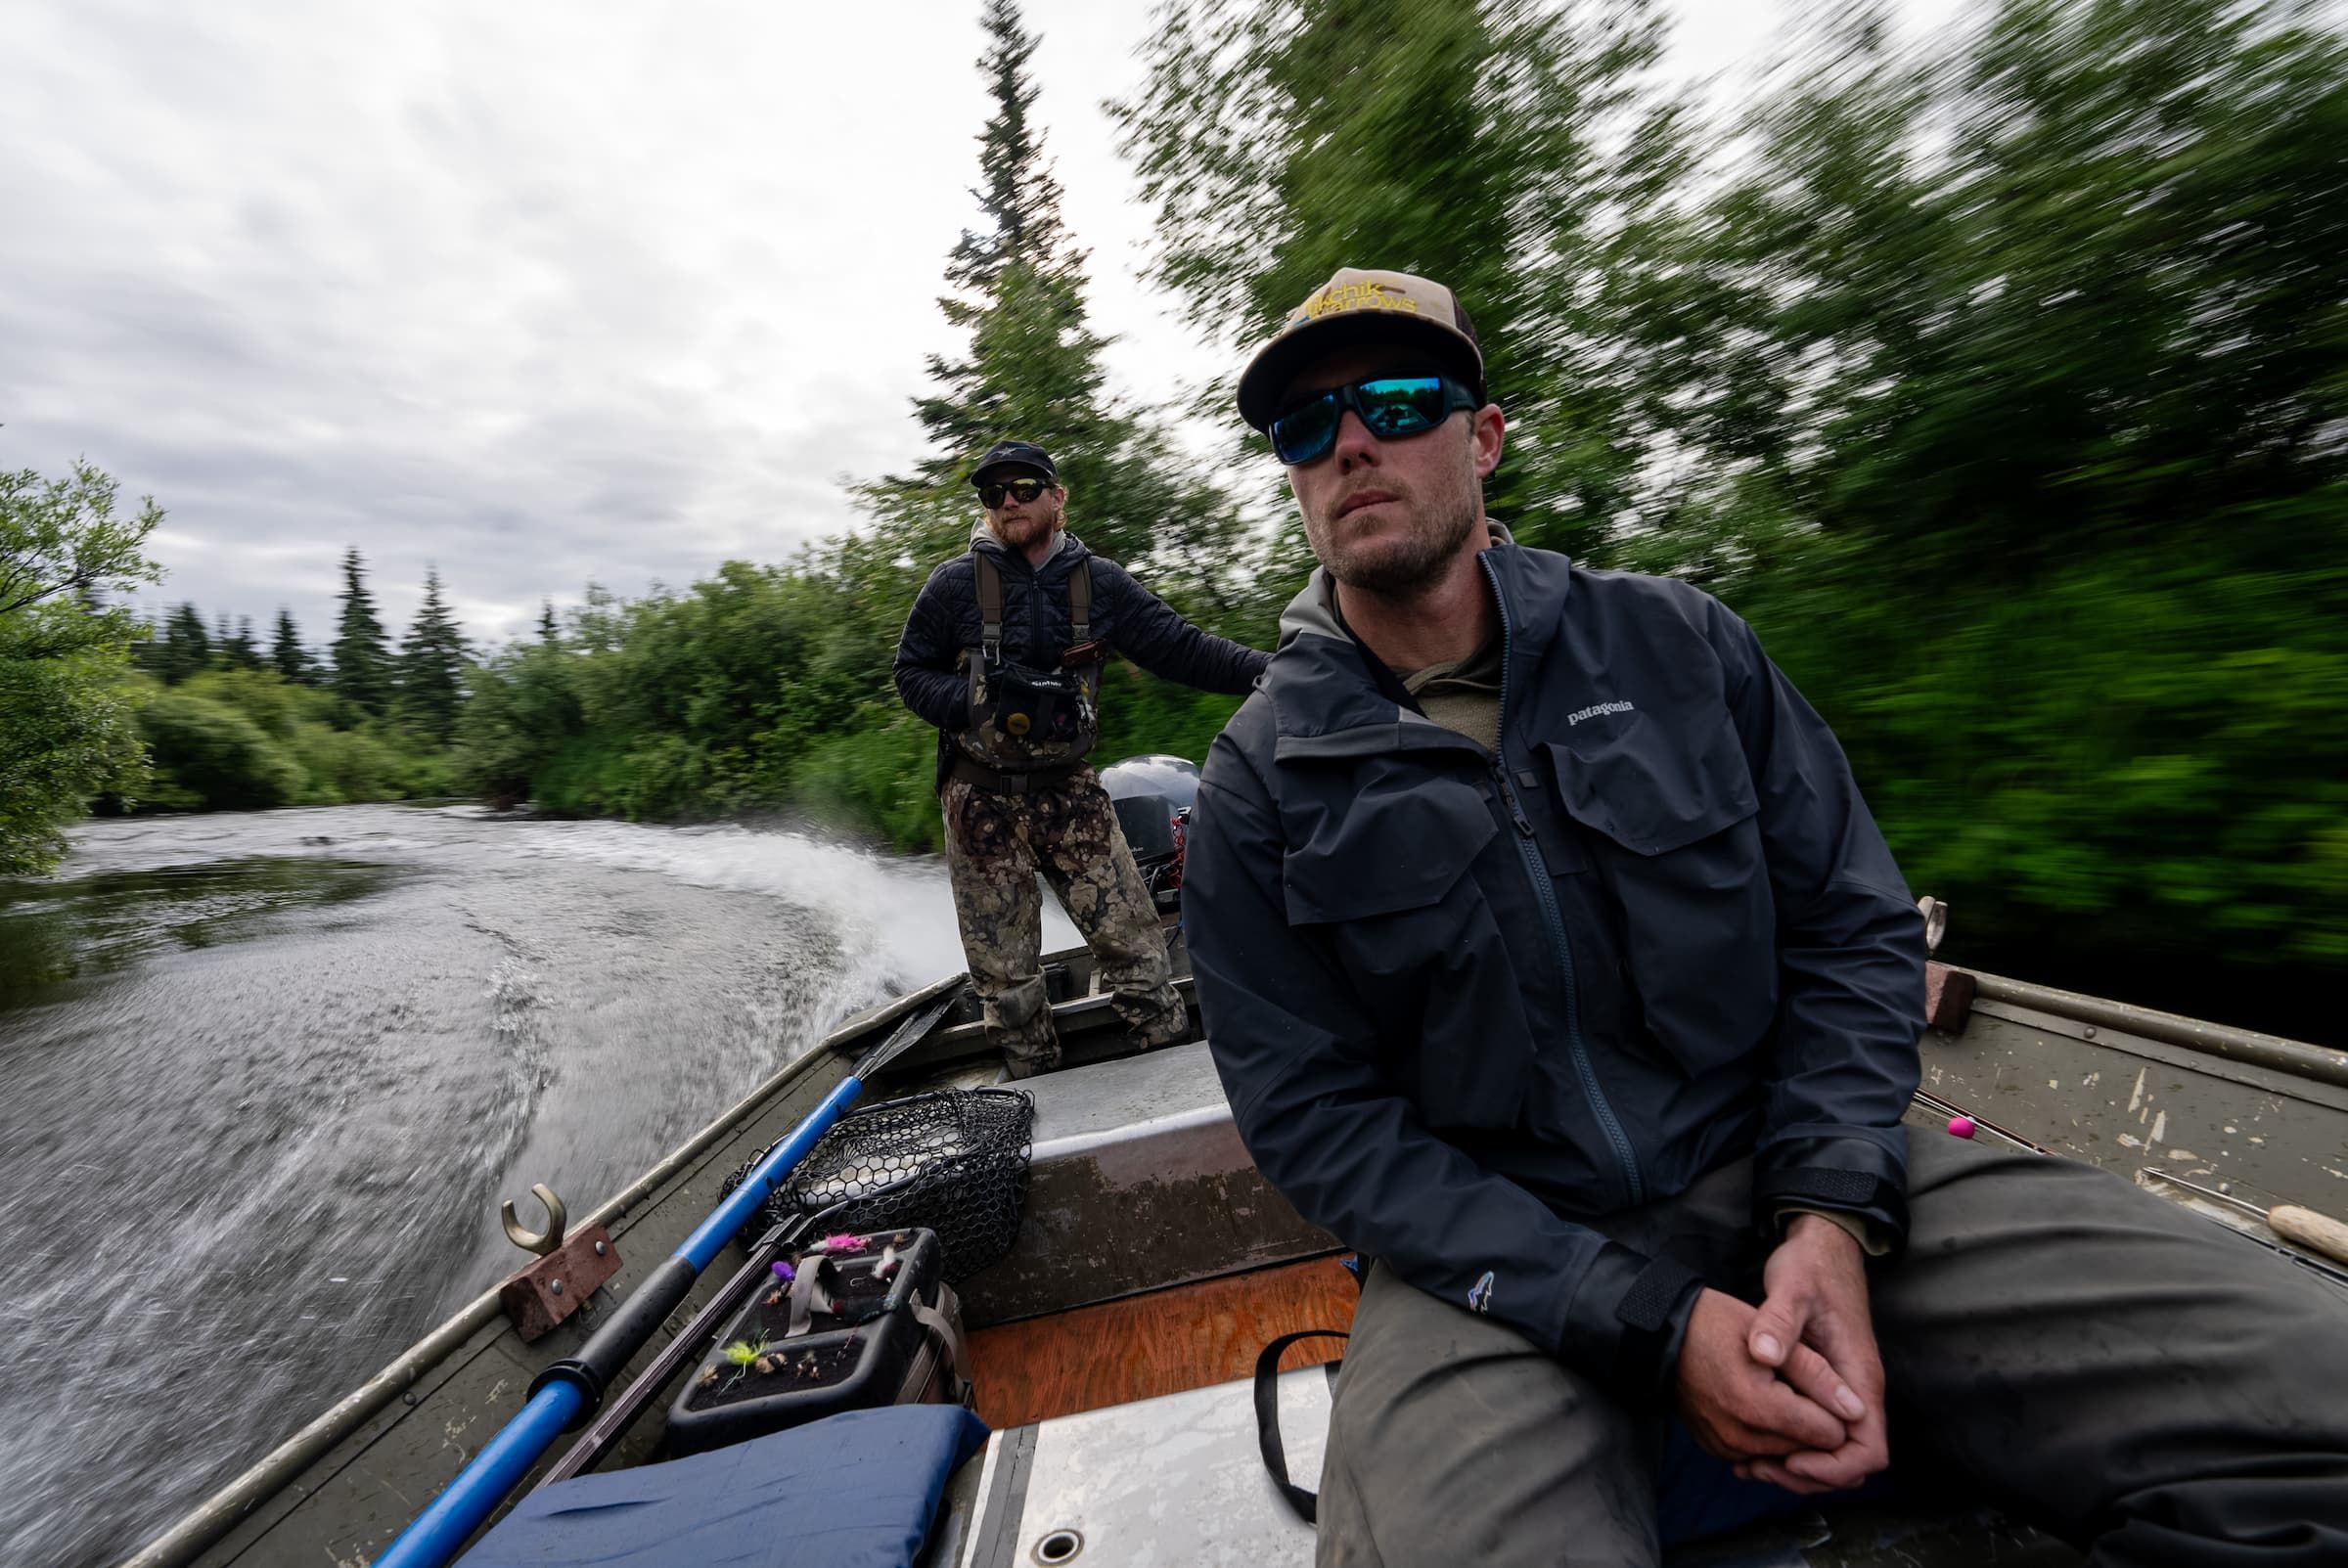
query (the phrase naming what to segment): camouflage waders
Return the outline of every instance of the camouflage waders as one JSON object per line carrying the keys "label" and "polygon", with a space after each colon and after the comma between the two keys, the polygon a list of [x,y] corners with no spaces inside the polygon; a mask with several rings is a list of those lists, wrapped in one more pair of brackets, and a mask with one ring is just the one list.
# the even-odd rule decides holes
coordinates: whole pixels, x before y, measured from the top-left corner
{"label": "camouflage waders", "polygon": [[1060,1054],[1040,967],[1041,903],[1035,879],[1040,871],[1093,950],[1098,989],[1111,993],[1118,1013],[1148,1047],[1179,1040],[1187,1030],[1187,1011],[1173,987],[1166,947],[1154,910],[1094,768],[1084,764],[1063,780],[1020,792],[994,790],[952,777],[941,787],[946,852],[959,924],[973,988],[982,1001],[989,1040],[1001,1048],[1016,1078],[1054,1067]]}

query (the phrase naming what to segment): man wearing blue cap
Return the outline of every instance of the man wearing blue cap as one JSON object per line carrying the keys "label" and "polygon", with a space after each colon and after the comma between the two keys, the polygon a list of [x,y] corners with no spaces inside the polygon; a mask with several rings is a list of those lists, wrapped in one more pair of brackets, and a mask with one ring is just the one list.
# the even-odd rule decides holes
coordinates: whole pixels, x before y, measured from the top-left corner
{"label": "man wearing blue cap", "polygon": [[1264,667],[1265,654],[1197,629],[1115,563],[1093,555],[1061,526],[1067,494],[1051,455],[1033,442],[1002,441],[984,455],[970,475],[984,509],[967,553],[935,568],[914,604],[894,661],[895,684],[906,705],[940,731],[937,777],[957,916],[973,987],[982,1001],[987,1031],[1016,1078],[1052,1068],[1060,1055],[1040,968],[1041,906],[1034,879],[1042,874],[1095,953],[1097,982],[1146,1047],[1166,1043],[1188,1032],[1154,910],[1088,754],[1097,738],[1101,663],[1113,650],[1158,676],[1209,691],[1242,694]]}

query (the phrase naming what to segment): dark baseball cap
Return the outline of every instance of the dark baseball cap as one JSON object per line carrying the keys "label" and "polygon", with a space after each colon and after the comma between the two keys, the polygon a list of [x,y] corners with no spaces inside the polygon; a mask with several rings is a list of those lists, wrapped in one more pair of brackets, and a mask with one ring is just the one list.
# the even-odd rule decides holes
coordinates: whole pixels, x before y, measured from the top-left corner
{"label": "dark baseball cap", "polygon": [[1388,343],[1424,353],[1482,399],[1486,395],[1484,363],[1472,324],[1454,293],[1445,286],[1422,277],[1393,271],[1342,268],[1302,302],[1259,349],[1242,375],[1236,393],[1240,412],[1249,426],[1262,431],[1281,411],[1274,403],[1310,362],[1331,351],[1369,343]]}
{"label": "dark baseball cap", "polygon": [[1059,484],[1056,465],[1046,449],[1032,443],[1014,440],[999,441],[985,453],[969,474],[969,480],[974,487],[988,482],[990,471],[1000,468],[1021,467],[1035,470],[1054,486]]}

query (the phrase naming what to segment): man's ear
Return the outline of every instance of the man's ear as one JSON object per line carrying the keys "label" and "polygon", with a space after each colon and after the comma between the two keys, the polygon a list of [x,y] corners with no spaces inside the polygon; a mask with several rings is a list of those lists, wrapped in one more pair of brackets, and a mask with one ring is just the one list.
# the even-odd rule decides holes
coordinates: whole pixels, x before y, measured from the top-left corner
{"label": "man's ear", "polygon": [[1474,470],[1479,479],[1490,477],[1499,466],[1505,442],[1505,415],[1496,403],[1488,403],[1471,414],[1469,429]]}

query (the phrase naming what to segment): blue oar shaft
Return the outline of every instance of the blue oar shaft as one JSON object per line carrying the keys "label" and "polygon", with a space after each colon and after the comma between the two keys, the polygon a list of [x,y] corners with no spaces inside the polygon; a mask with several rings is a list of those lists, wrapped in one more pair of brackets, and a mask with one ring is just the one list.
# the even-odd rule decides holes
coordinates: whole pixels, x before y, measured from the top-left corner
{"label": "blue oar shaft", "polygon": [[[579,1419],[590,1404],[589,1383],[573,1376],[547,1380],[544,1375],[526,1405],[374,1562],[374,1568],[443,1568],[561,1433]],[[858,1097],[874,1057],[869,1056],[774,1148],[661,1266],[684,1284],[698,1276],[772,1194],[775,1186],[790,1173]],[[613,1356],[612,1373],[636,1347],[630,1346]],[[640,1294],[656,1282],[657,1272],[639,1286]],[[602,1384],[596,1383],[593,1396],[600,1401]]]}
{"label": "blue oar shaft", "polygon": [[582,1409],[586,1397],[579,1386],[568,1381],[546,1384],[374,1562],[374,1568],[442,1568]]}
{"label": "blue oar shaft", "polygon": [[862,1092],[862,1078],[852,1073],[840,1082],[823,1103],[772,1150],[673,1254],[690,1262],[698,1274],[713,1261],[719,1251],[770,1198],[777,1184],[798,1164]]}

